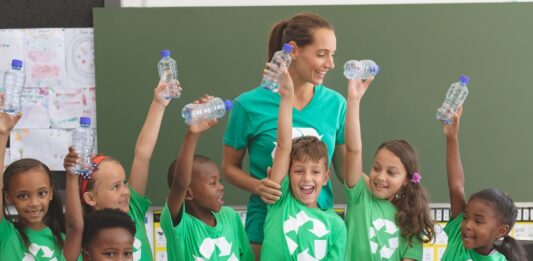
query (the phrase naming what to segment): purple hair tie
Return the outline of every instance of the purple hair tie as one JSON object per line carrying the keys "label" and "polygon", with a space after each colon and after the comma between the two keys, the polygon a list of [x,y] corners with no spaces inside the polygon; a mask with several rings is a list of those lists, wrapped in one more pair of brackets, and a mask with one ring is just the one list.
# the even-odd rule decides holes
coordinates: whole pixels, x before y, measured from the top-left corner
{"label": "purple hair tie", "polygon": [[418,172],[414,172],[410,181],[413,184],[419,184],[422,178],[422,177]]}

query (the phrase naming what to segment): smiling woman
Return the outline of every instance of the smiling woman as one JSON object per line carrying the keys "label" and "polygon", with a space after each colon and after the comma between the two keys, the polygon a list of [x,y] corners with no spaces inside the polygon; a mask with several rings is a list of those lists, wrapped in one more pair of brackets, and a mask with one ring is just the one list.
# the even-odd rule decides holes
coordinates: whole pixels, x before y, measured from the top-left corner
{"label": "smiling woman", "polygon": [[[286,20],[279,21],[271,30],[267,60],[271,60],[274,53],[282,48],[283,44],[287,43],[293,47],[291,53],[292,62],[288,69],[294,88],[294,96],[292,100],[293,114],[293,138],[311,134],[326,143],[328,156],[327,161],[337,163],[344,153],[344,135],[343,131],[345,108],[345,100],[340,94],[322,85],[327,72],[334,68],[334,55],[336,51],[336,37],[332,25],[322,17],[312,13],[300,13]],[[276,143],[277,115],[280,99],[279,95],[261,87],[258,87],[241,95],[235,100],[224,138],[223,167],[227,180],[234,185],[251,193],[247,206],[246,227],[249,239],[252,243],[257,258],[259,258],[264,235],[263,230],[266,214],[266,206],[264,201],[271,202],[280,198],[279,185],[267,180],[267,167],[272,166],[272,158]],[[333,207],[333,195],[331,183],[328,179],[318,198],[318,207],[326,209]],[[250,161],[250,173],[243,172],[242,165],[247,149]]]}

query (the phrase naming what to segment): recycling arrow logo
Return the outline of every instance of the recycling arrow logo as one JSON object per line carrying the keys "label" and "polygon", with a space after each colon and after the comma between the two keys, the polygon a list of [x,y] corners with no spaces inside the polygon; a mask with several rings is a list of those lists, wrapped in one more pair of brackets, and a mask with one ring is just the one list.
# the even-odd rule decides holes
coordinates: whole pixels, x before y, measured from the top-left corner
{"label": "recycling arrow logo", "polygon": [[140,240],[135,237],[135,239],[133,245],[133,250],[134,248],[133,255],[133,260],[135,261],[139,261],[141,260],[142,248],[141,249],[142,244]]}
{"label": "recycling arrow logo", "polygon": [[[371,250],[372,254],[376,254],[379,249],[380,258],[386,259],[390,259],[398,247],[399,243],[398,237],[396,235],[398,228],[394,222],[387,219],[379,218],[373,221],[371,226],[369,230],[369,238]],[[387,242],[388,244],[380,246],[375,240],[378,238],[377,234],[379,234],[379,238],[388,238]]]}
{"label": "recycling arrow logo", "polygon": [[30,253],[26,253],[22,260],[23,261],[35,261],[37,257],[39,259],[37,260],[42,260],[57,261],[57,257],[53,257],[54,255],[54,250],[50,249],[49,247],[43,246],[38,245],[34,243],[32,243],[29,248]]}
{"label": "recycling arrow logo", "polygon": [[[292,130],[292,139],[293,139],[306,136],[312,136],[316,137],[320,140],[322,140],[323,135],[319,134],[316,129],[307,127],[293,127]],[[271,156],[273,160],[275,155],[277,144],[274,140],[273,145],[274,143],[274,148],[271,153]]]}
{"label": "recycling arrow logo", "polygon": [[228,242],[225,237],[220,237],[215,239],[209,238],[205,238],[201,244],[199,248],[199,252],[201,255],[201,257],[194,256],[194,261],[200,261],[209,260],[213,255],[213,254],[217,248],[220,253],[217,257],[228,257],[227,261],[237,261],[239,260],[232,251],[232,243]]}
{"label": "recycling arrow logo", "polygon": [[[283,228],[290,255],[293,255],[295,251],[299,248],[299,245],[292,239],[287,234],[293,231],[297,234],[300,233],[309,233],[309,232],[319,239],[330,233],[322,222],[317,219],[312,218],[307,215],[302,209],[295,217],[289,216],[287,220],[283,224]],[[309,252],[309,248],[304,249],[304,250],[297,254],[297,260],[320,260],[326,256],[327,240],[318,239],[313,241],[314,253],[313,257]],[[306,231],[299,231],[299,228],[310,221],[313,225],[312,228]]]}

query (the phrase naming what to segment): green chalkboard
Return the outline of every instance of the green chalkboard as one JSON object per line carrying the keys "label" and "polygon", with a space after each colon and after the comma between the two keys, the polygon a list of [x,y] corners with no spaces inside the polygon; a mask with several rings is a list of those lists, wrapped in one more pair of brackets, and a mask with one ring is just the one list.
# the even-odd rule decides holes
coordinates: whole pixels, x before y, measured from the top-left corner
{"label": "green chalkboard", "polygon": [[[94,9],[98,143],[99,151],[112,155],[121,161],[129,173],[135,142],[152,98],[153,88],[158,80],[156,67],[160,49],[171,49],[178,63],[179,77],[184,89],[182,97],[170,104],[164,117],[159,139],[151,162],[149,183],[147,193],[156,205],[162,205],[167,194],[166,173],[168,163],[176,157],[186,127],[181,116],[181,107],[205,93],[231,99],[259,84],[266,57],[269,28],[278,20],[302,11],[313,11],[329,19],[336,29],[337,43],[336,68],[328,73],[325,84],[343,94],[347,85],[342,73],[343,63],[350,59],[370,58],[378,62],[382,69],[362,103],[362,123],[365,170],[369,169],[375,149],[383,141],[396,138],[409,139],[418,150],[421,159],[423,183],[429,191],[433,202],[447,202],[448,197],[445,173],[445,143],[441,126],[435,119],[436,108],[441,104],[447,89],[462,73],[471,76],[470,94],[466,102],[461,129],[462,156],[466,175],[466,193],[470,194],[484,187],[497,187],[510,193],[516,201],[533,201],[533,177],[530,164],[533,159],[533,104],[533,90],[531,82],[533,70],[533,3],[510,3],[504,4],[396,5],[367,6],[259,7],[154,8]],[[227,117],[217,127],[202,136],[197,152],[221,162],[222,140]],[[245,204],[247,194],[226,183],[226,204]],[[343,187],[335,180],[334,185],[336,203],[344,203]]]}

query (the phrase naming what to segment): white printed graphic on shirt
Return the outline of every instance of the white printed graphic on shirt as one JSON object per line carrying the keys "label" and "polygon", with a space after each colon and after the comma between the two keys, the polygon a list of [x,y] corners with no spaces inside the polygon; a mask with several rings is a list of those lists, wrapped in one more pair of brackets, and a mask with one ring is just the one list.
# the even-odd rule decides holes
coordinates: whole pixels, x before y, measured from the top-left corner
{"label": "white printed graphic on shirt", "polygon": [[[283,226],[286,241],[289,248],[289,252],[292,256],[296,250],[300,247],[288,234],[293,231],[294,231],[296,235],[302,235],[302,233],[306,233],[310,234],[303,237],[312,237],[316,238],[313,245],[314,253],[313,257],[309,252],[309,248],[306,248],[300,251],[297,255],[297,261],[310,260],[320,260],[326,256],[327,240],[321,239],[326,235],[330,233],[322,222],[317,219],[312,218],[307,215],[302,209],[295,217],[289,216],[288,219],[284,221]],[[312,229],[305,231],[299,231],[299,228],[310,221],[313,225]]]}
{"label": "white printed graphic on shirt", "polygon": [[214,238],[205,238],[202,242],[199,249],[200,257],[193,256],[195,261],[199,261],[210,260],[213,254],[217,248],[220,253],[218,256],[217,260],[220,260],[220,257],[227,257],[229,261],[238,261],[238,259],[232,251],[232,243],[228,242],[225,237]]}
{"label": "white printed graphic on shirt", "polygon": [[26,253],[22,260],[23,261],[29,261],[42,260],[57,261],[57,257],[53,257],[54,255],[54,250],[53,250],[46,246],[41,246],[34,243],[32,243],[29,248],[30,253]]}
{"label": "white printed graphic on shirt", "polygon": [[[293,127],[292,130],[292,139],[293,139],[306,136],[312,136],[316,137],[320,140],[322,140],[323,135],[320,135],[314,128],[310,128],[306,127],[305,128],[297,127]],[[277,145],[277,142],[273,142],[275,146],[271,154],[272,158],[273,160],[274,158]]]}
{"label": "white printed graphic on shirt", "polygon": [[141,249],[142,244],[140,240],[136,238],[135,238],[133,246],[134,251],[133,252],[133,260],[136,261],[140,261],[142,256],[142,247]]}
{"label": "white printed graphic on shirt", "polygon": [[[379,247],[379,254],[382,259],[390,259],[398,247],[399,243],[396,233],[398,229],[397,225],[393,221],[386,219],[378,218],[373,221],[371,226],[369,230],[369,239],[372,253],[376,254]],[[376,238],[387,239],[387,244],[381,245],[381,246],[376,242]],[[379,237],[376,235],[379,234]]]}

